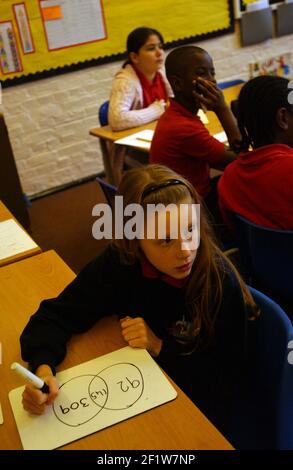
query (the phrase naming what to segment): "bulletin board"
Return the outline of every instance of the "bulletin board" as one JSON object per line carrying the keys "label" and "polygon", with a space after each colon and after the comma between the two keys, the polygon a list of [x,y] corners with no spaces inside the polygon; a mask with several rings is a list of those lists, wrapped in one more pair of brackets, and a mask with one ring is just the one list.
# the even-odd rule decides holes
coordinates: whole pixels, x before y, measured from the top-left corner
{"label": "bulletin board", "polygon": [[77,0],[26,0],[19,2],[12,0],[0,0],[0,79],[4,87],[26,81],[69,71],[88,66],[120,59],[124,56],[126,39],[130,31],[140,26],[146,26],[157,29],[162,33],[167,47],[169,47],[223,34],[233,31],[233,17],[232,0],[211,0],[203,2],[202,0]]}

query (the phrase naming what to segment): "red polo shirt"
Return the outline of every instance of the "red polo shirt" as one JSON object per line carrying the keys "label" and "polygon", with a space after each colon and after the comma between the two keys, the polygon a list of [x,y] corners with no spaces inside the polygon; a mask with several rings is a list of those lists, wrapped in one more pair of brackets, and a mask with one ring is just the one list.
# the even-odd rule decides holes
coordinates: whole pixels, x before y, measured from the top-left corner
{"label": "red polo shirt", "polygon": [[223,217],[226,222],[231,224],[231,216],[230,212],[238,213],[250,221],[268,228],[276,228],[286,230],[293,230],[293,149],[287,145],[279,144],[272,144],[241,155],[232,163],[226,168],[223,175],[220,179],[218,184],[219,202]]}
{"label": "red polo shirt", "polygon": [[183,176],[190,181],[201,196],[206,197],[210,190],[210,180],[209,175],[210,167],[222,161],[224,152],[224,144],[213,138],[198,116],[196,116],[176,101],[172,99],[169,106],[158,122],[151,145],[150,158],[150,163],[159,163],[167,166]]}

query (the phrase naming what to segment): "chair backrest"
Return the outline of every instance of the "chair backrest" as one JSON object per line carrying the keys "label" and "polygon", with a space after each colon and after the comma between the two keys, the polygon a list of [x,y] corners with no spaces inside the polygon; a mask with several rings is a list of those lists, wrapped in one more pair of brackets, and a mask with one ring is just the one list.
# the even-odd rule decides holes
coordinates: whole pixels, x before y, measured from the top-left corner
{"label": "chair backrest", "polygon": [[101,126],[109,125],[108,124],[108,117],[109,101],[106,101],[100,106],[99,111],[99,121]]}
{"label": "chair backrest", "polygon": [[107,201],[110,206],[113,207],[114,203],[114,199],[116,194],[117,194],[117,188],[114,186],[108,183],[101,178],[100,177],[96,177],[96,181],[98,182],[100,186],[103,191]]}
{"label": "chair backrest", "polygon": [[293,449],[293,361],[289,361],[289,342],[293,340],[293,328],[291,322],[281,307],[265,295],[251,287],[250,291],[256,303],[261,308],[261,315],[254,321],[248,321],[248,371],[244,386],[236,400],[234,423],[234,434],[232,441],[236,447],[250,449]]}
{"label": "chair backrest", "polygon": [[244,80],[240,79],[236,79],[232,80],[221,82],[217,84],[220,89],[225,89],[230,87],[235,86],[239,84],[244,83]]}
{"label": "chair backrest", "polygon": [[254,224],[238,214],[234,214],[234,222],[241,255],[246,268],[251,275],[254,282],[271,295],[285,300],[289,302],[293,302],[293,231],[289,231],[270,229]]}

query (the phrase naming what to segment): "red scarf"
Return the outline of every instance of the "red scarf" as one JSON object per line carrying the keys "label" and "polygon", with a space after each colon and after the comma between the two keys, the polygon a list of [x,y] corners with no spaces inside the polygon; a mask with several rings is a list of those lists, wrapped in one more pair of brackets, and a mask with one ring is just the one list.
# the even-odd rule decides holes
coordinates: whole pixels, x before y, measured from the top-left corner
{"label": "red scarf", "polygon": [[167,101],[168,97],[164,81],[161,73],[157,72],[156,73],[154,78],[151,83],[144,74],[140,72],[137,68],[134,67],[136,73],[138,77],[142,87],[143,93],[143,107],[146,108],[155,101],[163,99],[165,101]]}

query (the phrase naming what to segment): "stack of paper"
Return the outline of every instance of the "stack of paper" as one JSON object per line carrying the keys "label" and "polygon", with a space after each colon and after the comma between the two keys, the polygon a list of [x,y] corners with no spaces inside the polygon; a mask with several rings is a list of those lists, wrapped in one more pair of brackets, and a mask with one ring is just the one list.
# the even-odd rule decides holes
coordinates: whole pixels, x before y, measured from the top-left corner
{"label": "stack of paper", "polygon": [[148,150],[150,149],[152,139],[154,134],[154,130],[145,130],[138,132],[126,137],[115,141],[115,144],[119,144],[138,148]]}
{"label": "stack of paper", "polygon": [[22,228],[18,225],[16,221],[12,219],[5,220],[7,221],[0,222],[0,259],[5,259],[32,249],[37,248],[37,245]]}
{"label": "stack of paper", "polygon": [[224,131],[213,135],[214,138],[223,143],[227,144],[228,142],[227,136],[225,132]]}

